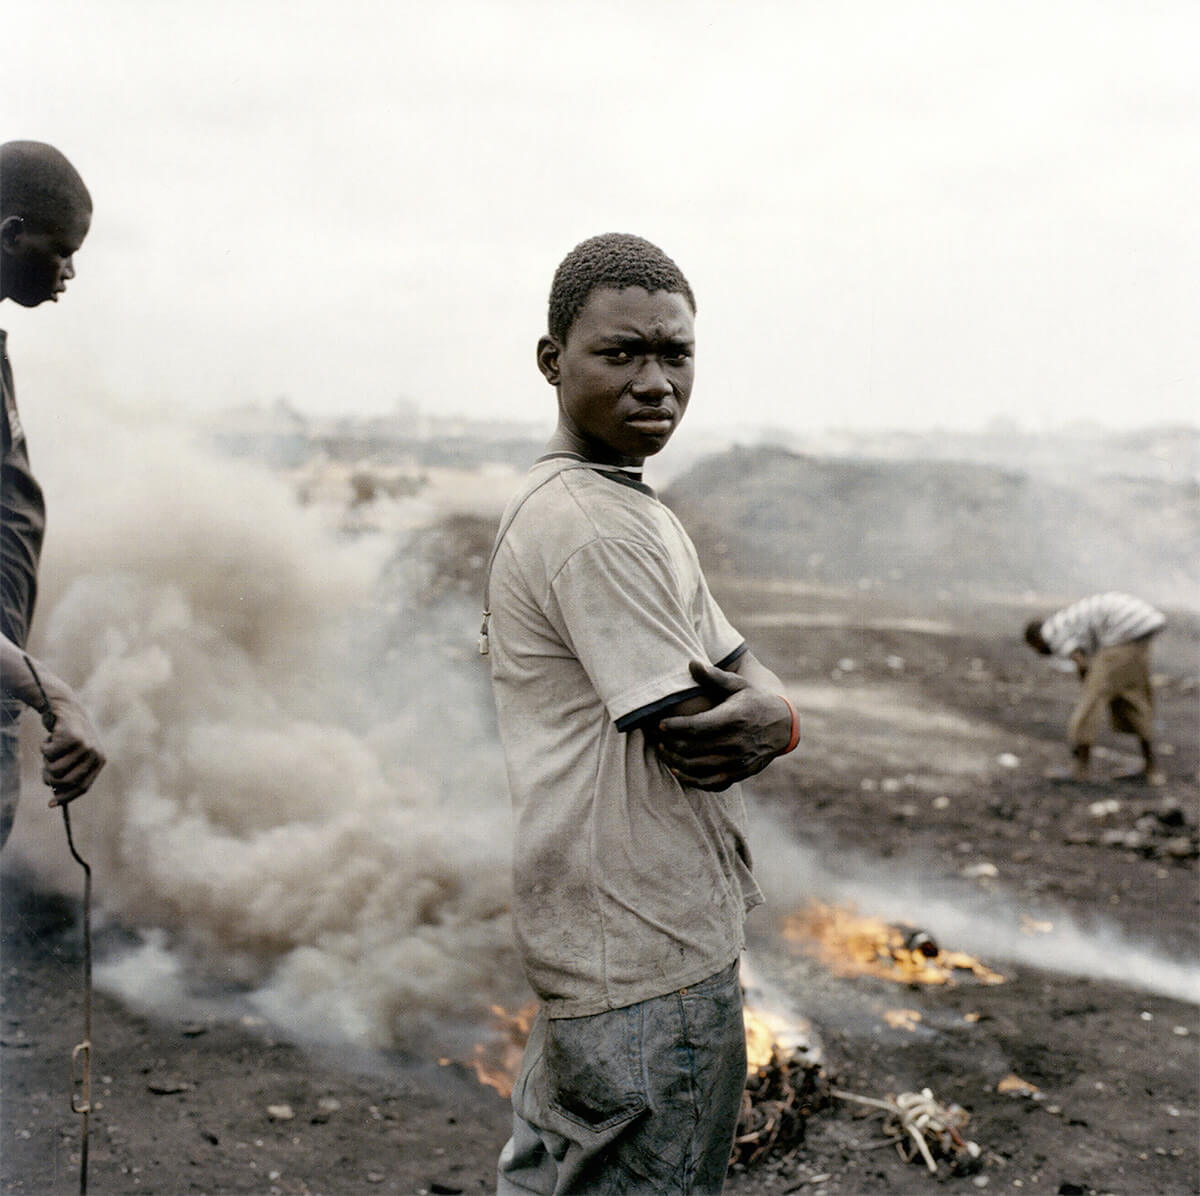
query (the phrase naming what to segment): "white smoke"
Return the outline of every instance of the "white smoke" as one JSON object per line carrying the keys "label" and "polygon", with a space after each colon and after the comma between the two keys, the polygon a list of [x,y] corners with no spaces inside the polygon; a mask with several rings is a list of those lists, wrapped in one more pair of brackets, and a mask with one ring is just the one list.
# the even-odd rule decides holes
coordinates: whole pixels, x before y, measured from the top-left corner
{"label": "white smoke", "polygon": [[1200,1004],[1200,960],[1175,958],[1153,944],[1132,940],[1117,926],[1100,920],[1086,928],[1060,907],[1022,908],[996,884],[987,889],[928,876],[914,863],[894,865],[884,873],[877,864],[842,851],[833,856],[799,844],[772,817],[758,812],[752,828],[756,871],[774,917],[783,917],[814,900],[854,906],[859,913],[922,928],[947,948],[970,952],[990,966],[1011,963],[1067,975],[1087,977]]}
{"label": "white smoke", "polygon": [[[486,679],[471,646],[473,611],[454,611],[450,628],[421,608],[406,580],[402,547],[393,536],[340,537],[326,512],[301,507],[284,481],[263,468],[218,457],[170,422],[95,406],[54,423],[25,420],[51,514],[33,650],[77,687],[103,735],[110,762],[92,792],[71,808],[77,844],[92,866],[101,915],[156,934],[141,959],[96,972],[134,1000],[168,999],[180,986],[161,984],[163,951],[183,961],[195,984],[243,990],[275,1021],[302,1034],[380,1047],[401,1046],[420,1021],[446,1012],[468,1017],[518,984],[508,914],[510,816],[498,747],[488,725]],[[80,874],[66,853],[58,812],[46,811],[28,729],[25,796],[10,849],[65,892],[78,890]]]}

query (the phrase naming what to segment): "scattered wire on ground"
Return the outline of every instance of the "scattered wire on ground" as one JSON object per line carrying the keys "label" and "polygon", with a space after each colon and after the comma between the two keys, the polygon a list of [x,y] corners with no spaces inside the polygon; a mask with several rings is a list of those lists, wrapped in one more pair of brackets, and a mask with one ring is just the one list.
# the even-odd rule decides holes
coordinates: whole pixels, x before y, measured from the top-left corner
{"label": "scattered wire on ground", "polygon": [[919,1153],[931,1174],[938,1174],[938,1158],[947,1159],[958,1172],[976,1169],[982,1162],[982,1152],[978,1144],[963,1137],[961,1131],[969,1121],[969,1113],[957,1104],[943,1105],[935,1099],[930,1089],[891,1095],[882,1100],[831,1087],[829,1095],[841,1100],[857,1103],[882,1112],[884,1116],[882,1129],[888,1140],[877,1145],[894,1143],[901,1157],[910,1163]]}

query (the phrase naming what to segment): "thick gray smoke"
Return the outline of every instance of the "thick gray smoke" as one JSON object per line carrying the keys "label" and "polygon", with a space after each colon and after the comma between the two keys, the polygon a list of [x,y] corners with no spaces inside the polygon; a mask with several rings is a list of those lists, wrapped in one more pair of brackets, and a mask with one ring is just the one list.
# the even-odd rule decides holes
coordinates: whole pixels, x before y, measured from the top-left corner
{"label": "thick gray smoke", "polygon": [[[116,410],[88,409],[54,423],[26,419],[51,513],[34,650],[78,687],[103,734],[110,762],[94,791],[72,808],[77,841],[95,871],[97,905],[122,925],[154,932],[141,955],[97,974],[143,1002],[196,985],[228,984],[295,1032],[382,1047],[402,1045],[413,1024],[446,1011],[468,1016],[519,982],[510,949],[508,803],[478,656],[470,656],[473,611],[455,611],[450,629],[416,604],[404,567],[403,532],[345,538],[328,510],[302,508],[287,485],[262,468],[214,457],[179,428]],[[59,888],[76,892],[80,874],[66,853],[61,821],[36,783],[35,728],[27,725],[26,792],[11,849]]]}
{"label": "thick gray smoke", "polygon": [[[266,469],[216,456],[169,422],[95,406],[50,416],[33,406],[25,420],[52,511],[34,648],[79,688],[103,732],[111,761],[95,790],[73,808],[78,843],[94,867],[101,916],[142,933],[144,947],[100,966],[97,978],[132,1001],[182,1009],[192,993],[234,995],[301,1036],[403,1048],[434,1017],[476,1018],[490,1002],[517,1003],[527,996],[510,946],[508,804],[484,667],[472,649],[479,616],[473,600],[422,603],[414,529],[438,514],[428,498],[395,501],[390,531],[345,536],[337,506],[298,503],[293,487]],[[776,828],[758,828],[754,844],[774,914],[797,908],[808,897],[857,901],[862,912],[915,921],[948,943],[996,962],[1006,959],[1123,981],[1132,974],[1157,991],[1197,1000],[1196,973],[1144,949],[1076,929],[1057,917],[1054,936],[1024,936],[1018,911],[987,901],[864,882],[873,870],[843,863],[837,876]],[[65,892],[78,893],[81,876],[67,853],[60,820],[36,782],[36,726],[27,718],[26,793],[9,850]]]}

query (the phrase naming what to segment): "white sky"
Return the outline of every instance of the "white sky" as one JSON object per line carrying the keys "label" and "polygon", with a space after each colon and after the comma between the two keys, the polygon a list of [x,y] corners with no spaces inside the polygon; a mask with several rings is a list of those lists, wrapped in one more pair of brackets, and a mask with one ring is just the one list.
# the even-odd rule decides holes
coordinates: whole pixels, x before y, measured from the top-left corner
{"label": "white sky", "polygon": [[495,1],[237,0],[35,0],[6,10],[1,137],[53,141],[82,171],[97,211],[65,301],[30,311],[1,306],[23,406],[67,393],[208,410],[285,395],[305,412],[386,411],[403,395],[427,411],[537,420],[554,401],[533,365],[552,269],[576,241],[604,230],[633,231],[660,243],[689,274],[698,298],[698,379],[690,420],[711,424],[975,426],[1002,415],[1034,428],[1087,418],[1115,426],[1198,419],[1200,304],[1200,6],[1192,0],[987,0]]}

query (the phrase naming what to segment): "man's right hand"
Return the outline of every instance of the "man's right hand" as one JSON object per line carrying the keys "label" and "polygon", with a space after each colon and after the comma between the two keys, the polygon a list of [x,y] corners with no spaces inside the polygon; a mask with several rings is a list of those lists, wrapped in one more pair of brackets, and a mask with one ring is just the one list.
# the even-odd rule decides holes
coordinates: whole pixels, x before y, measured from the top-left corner
{"label": "man's right hand", "polygon": [[35,660],[6,636],[0,635],[0,686],[6,697],[14,698],[38,712],[48,733],[42,747],[43,763],[42,780],[55,794],[50,806],[64,805],[87,793],[106,762],[97,731],[73,689],[39,660]]}
{"label": "man's right hand", "polygon": [[765,682],[762,688],[736,670],[724,670],[703,662],[693,662],[690,667],[693,678],[704,690],[703,704],[709,708],[666,717],[659,722],[652,737],[661,759],[682,784],[708,791],[721,791],[764,770],[785,748],[791,735],[791,708],[780,695],[783,688],[776,677],[747,654],[738,663],[754,677],[759,669]]}
{"label": "man's right hand", "polygon": [[62,690],[50,696],[50,707],[53,717],[53,724],[42,746],[43,765],[42,780],[56,795],[48,804],[52,807],[65,805],[86,793],[106,763],[97,731],[73,692],[63,684]]}

